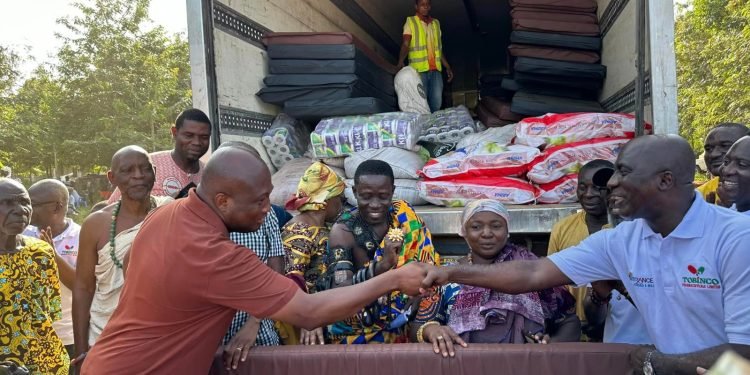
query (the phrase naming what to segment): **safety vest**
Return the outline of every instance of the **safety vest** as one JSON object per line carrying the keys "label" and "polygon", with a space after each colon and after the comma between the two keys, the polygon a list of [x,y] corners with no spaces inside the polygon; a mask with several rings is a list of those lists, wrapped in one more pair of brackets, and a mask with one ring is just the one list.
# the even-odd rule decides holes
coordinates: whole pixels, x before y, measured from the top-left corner
{"label": "safety vest", "polygon": [[[409,23],[412,34],[408,56],[410,66],[414,68],[417,72],[426,72],[430,70],[428,58],[427,33],[420,19],[416,16],[412,16],[407,19]],[[433,35],[434,39],[433,41],[435,60],[435,65],[438,71],[442,71],[441,57],[442,53],[442,41],[439,21],[434,18],[428,26],[434,29]]]}

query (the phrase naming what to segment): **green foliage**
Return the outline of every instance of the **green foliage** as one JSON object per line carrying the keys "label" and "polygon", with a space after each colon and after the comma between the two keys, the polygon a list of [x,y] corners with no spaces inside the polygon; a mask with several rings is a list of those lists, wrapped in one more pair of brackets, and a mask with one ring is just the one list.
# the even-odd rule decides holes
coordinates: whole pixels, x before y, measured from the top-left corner
{"label": "green foliage", "polygon": [[[39,67],[8,99],[12,114],[5,114],[1,111],[0,150],[7,151],[5,161],[0,151],[0,162],[8,161],[17,172],[57,176],[75,171],[88,172],[106,170],[115,151],[125,145],[137,144],[151,151],[171,148],[169,128],[180,111],[191,105],[190,74],[188,43],[182,35],[168,35],[162,27],[150,28],[147,12],[150,0],[80,0],[75,5],[80,14],[58,20],[64,31],[57,35],[63,42],[54,65]],[[0,98],[3,92],[5,60],[13,62],[12,58],[2,57],[5,50],[0,49]],[[12,83],[15,76],[10,74],[8,81]]]}
{"label": "green foliage", "polygon": [[702,150],[703,141],[708,131],[716,124],[722,122],[735,122],[750,123],[750,2],[743,0],[694,0],[679,11],[676,24],[676,39],[675,44],[679,87],[678,100],[681,132],[691,143],[696,150]]}

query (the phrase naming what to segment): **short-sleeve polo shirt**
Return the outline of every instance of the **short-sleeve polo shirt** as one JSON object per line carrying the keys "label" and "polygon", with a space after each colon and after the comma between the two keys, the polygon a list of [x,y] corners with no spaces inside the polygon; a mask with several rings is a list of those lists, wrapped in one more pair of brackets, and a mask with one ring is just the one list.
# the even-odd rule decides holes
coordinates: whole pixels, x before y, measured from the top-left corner
{"label": "short-sleeve polo shirt", "polygon": [[623,281],[644,319],[649,335],[659,351],[669,354],[689,353],[728,343],[750,345],[750,217],[738,214],[728,209],[707,203],[698,195],[678,226],[666,238],[654,232],[643,219],[623,222],[614,229],[596,233],[577,246],[548,257],[558,268],[578,286],[597,280],[619,279]]}

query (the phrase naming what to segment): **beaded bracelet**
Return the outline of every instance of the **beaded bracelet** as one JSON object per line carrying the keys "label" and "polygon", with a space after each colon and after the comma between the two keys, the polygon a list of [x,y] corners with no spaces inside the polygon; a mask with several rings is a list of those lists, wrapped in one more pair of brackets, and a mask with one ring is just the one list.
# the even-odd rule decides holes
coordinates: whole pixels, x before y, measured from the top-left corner
{"label": "beaded bracelet", "polygon": [[425,343],[423,335],[424,331],[424,330],[427,326],[434,325],[440,325],[440,323],[436,321],[429,321],[425,323],[417,330],[416,338],[418,343]]}
{"label": "beaded bracelet", "polygon": [[596,292],[592,291],[591,294],[591,302],[596,306],[601,306],[606,304],[610,302],[612,296],[611,292],[604,298],[599,297],[599,296]]}

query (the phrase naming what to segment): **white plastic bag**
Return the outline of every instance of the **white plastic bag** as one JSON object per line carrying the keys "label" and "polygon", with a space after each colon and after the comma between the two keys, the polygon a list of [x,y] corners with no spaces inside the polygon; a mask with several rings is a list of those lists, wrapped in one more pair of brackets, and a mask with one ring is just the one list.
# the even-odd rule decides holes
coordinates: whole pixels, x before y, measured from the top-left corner
{"label": "white plastic bag", "polygon": [[367,160],[380,160],[389,164],[393,170],[395,179],[418,179],[418,171],[424,166],[425,162],[420,155],[416,152],[393,147],[386,147],[379,149],[362,151],[352,154],[344,160],[344,165],[347,178],[354,178],[355,173],[360,164]]}
{"label": "white plastic bag", "polygon": [[[417,180],[407,179],[395,179],[394,182],[395,188],[393,200],[403,200],[414,206],[426,205],[428,202],[420,197],[417,187]],[[345,196],[349,204],[356,207],[358,205],[352,189],[354,183],[354,179],[348,179],[346,182]]]}
{"label": "white plastic bag", "polygon": [[424,86],[419,74],[413,67],[406,66],[397,73],[394,79],[395,90],[398,97],[399,109],[404,112],[409,112],[423,114],[430,114],[429,106],[426,97]]}
{"label": "white plastic bag", "polygon": [[420,180],[417,185],[421,197],[432,204],[451,207],[463,207],[469,202],[480,199],[493,199],[505,204],[526,204],[534,201],[537,195],[537,189],[528,182],[520,179],[503,177],[490,178],[465,179],[452,181],[428,181]]}

